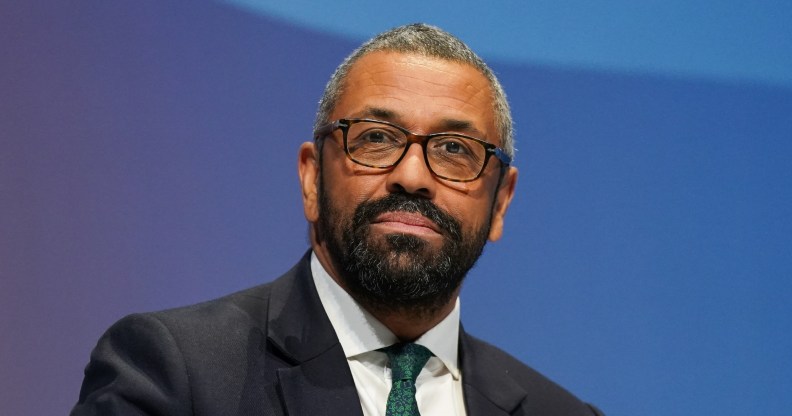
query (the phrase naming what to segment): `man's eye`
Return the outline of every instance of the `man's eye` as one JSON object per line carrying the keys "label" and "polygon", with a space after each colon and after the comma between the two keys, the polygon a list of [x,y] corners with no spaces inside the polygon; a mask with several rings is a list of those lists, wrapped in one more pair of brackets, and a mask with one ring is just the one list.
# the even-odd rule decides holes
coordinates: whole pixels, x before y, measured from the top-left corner
{"label": "man's eye", "polygon": [[360,138],[360,140],[371,143],[383,143],[391,139],[390,135],[383,131],[370,131],[363,134]]}
{"label": "man's eye", "polygon": [[441,141],[437,144],[436,149],[438,151],[444,153],[448,155],[458,155],[456,156],[466,155],[470,153],[470,151],[466,145],[462,141],[451,138],[449,138]]}
{"label": "man's eye", "polygon": [[396,145],[401,141],[397,134],[386,129],[375,128],[366,130],[356,135],[354,140],[359,146],[374,145]]}
{"label": "man's eye", "polygon": [[457,142],[447,142],[443,144],[444,150],[449,153],[456,154],[463,153],[465,149]]}

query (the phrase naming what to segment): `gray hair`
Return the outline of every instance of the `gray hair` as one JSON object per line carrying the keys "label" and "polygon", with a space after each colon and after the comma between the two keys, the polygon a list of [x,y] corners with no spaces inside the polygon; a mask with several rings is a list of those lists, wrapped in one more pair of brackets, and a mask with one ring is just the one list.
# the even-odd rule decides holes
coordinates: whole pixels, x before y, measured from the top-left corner
{"label": "gray hair", "polygon": [[510,157],[514,157],[513,123],[508,102],[504,91],[496,76],[483,60],[458,38],[434,26],[418,23],[398,27],[382,33],[371,39],[352,52],[336,69],[329,81],[320,100],[314,126],[314,131],[331,121],[329,117],[343,92],[345,80],[353,64],[367,54],[379,51],[388,51],[415,54],[471,65],[480,71],[487,79],[491,85],[494,104],[495,121],[501,140],[501,147]]}

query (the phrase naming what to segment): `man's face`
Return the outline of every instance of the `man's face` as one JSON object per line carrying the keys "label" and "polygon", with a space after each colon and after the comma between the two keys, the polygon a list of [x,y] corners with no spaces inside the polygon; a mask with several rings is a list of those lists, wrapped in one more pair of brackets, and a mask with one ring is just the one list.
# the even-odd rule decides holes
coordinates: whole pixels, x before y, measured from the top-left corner
{"label": "man's face", "polygon": [[[324,141],[320,171],[305,178],[301,154],[301,172],[304,195],[312,194],[316,200],[306,202],[306,214],[315,227],[317,240],[314,248],[331,260],[334,278],[365,306],[372,308],[424,310],[429,313],[449,303],[456,295],[463,277],[479,256],[487,238],[496,239],[500,237],[503,216],[512,194],[517,172],[509,169],[499,189],[499,162],[492,159],[479,180],[465,183],[451,182],[434,177],[425,164],[421,146],[414,144],[396,167],[382,170],[358,165],[348,159],[344,152],[341,131],[336,131]],[[354,64],[346,79],[344,91],[331,116],[331,120],[342,118],[370,118],[392,122],[418,134],[445,132],[463,133],[500,145],[496,127],[490,86],[486,78],[471,66],[410,54],[377,52],[366,55]]]}

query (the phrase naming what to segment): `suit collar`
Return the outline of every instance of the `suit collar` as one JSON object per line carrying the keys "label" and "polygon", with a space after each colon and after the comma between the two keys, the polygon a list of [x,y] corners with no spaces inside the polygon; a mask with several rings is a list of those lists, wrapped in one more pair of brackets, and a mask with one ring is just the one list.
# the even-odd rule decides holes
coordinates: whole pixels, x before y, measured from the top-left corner
{"label": "suit collar", "polygon": [[279,369],[276,373],[282,394],[283,402],[286,409],[286,414],[295,415],[313,415],[326,414],[330,408],[334,414],[362,416],[362,409],[354,382],[340,344],[336,343],[333,347],[310,360],[296,366]]}
{"label": "suit collar", "polygon": [[463,386],[467,411],[467,415],[510,415],[528,395],[527,391],[509,376],[509,369],[494,360],[480,348],[476,348],[472,345],[475,340],[461,329],[460,334],[460,353],[463,377]]}
{"label": "suit collar", "polygon": [[324,414],[329,409],[338,414],[362,416],[360,401],[343,350],[322,306],[312,280],[309,251],[292,270],[274,282],[268,306],[269,324],[267,330],[268,341],[291,366],[276,370],[286,414]]}
{"label": "suit collar", "polygon": [[273,283],[268,309],[269,323],[267,333],[270,342],[294,363],[302,363],[312,359],[326,352],[339,343],[338,339],[322,306],[313,284],[310,268],[310,250],[303,257],[294,268]]}

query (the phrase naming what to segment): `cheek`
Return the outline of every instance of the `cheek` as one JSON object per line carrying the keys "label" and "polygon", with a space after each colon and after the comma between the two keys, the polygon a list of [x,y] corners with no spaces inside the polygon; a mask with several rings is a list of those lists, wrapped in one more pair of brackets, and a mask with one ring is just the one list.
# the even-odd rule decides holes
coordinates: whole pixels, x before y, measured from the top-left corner
{"label": "cheek", "polygon": [[492,206],[494,199],[494,194],[491,190],[493,186],[482,180],[470,183],[451,183],[446,187],[445,192],[438,192],[437,198],[433,202],[439,207],[444,210],[460,222],[463,228],[470,230],[478,230],[485,226],[489,226],[489,221],[491,216]]}
{"label": "cheek", "polygon": [[326,198],[336,211],[345,218],[350,218],[361,203],[383,196],[385,188],[384,175],[373,175],[364,171],[360,171],[354,163],[352,167],[345,163],[344,166],[329,168],[323,171],[323,190],[326,194]]}
{"label": "cheek", "polygon": [[480,200],[465,206],[458,214],[454,214],[458,219],[465,229],[475,232],[489,226],[491,210],[491,203],[482,203]]}

